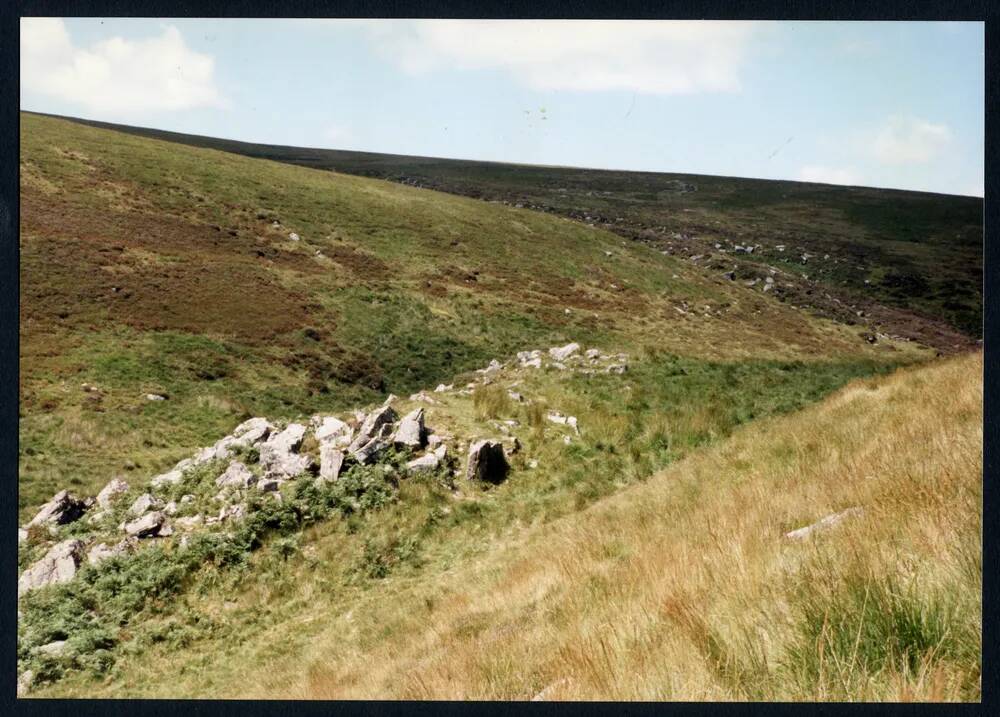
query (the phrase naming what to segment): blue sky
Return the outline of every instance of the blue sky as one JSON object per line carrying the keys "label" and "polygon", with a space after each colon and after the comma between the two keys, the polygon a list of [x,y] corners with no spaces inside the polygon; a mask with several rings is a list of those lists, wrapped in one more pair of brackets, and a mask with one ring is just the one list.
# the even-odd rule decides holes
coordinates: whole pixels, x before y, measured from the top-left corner
{"label": "blue sky", "polygon": [[982,23],[837,22],[393,21],[24,18],[21,27],[21,108],[256,142],[546,164],[787,179],[898,188],[982,196],[984,171],[984,32]]}

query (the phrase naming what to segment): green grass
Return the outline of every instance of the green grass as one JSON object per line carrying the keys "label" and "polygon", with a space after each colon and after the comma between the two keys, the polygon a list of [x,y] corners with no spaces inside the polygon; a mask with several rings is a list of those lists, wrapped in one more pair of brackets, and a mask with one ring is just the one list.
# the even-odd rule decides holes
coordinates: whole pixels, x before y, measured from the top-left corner
{"label": "green grass", "polygon": [[[399,468],[409,455],[391,453],[386,466],[353,470],[332,486],[318,489],[301,480],[279,504],[266,498],[247,525],[199,539],[182,551],[174,541],[82,571],[79,581],[32,594],[19,629],[19,659],[64,694],[85,694],[99,684],[132,691],[131,674],[146,656],[191,651],[191,666],[215,664],[229,651],[302,614],[301,578],[343,607],[378,594],[374,586],[419,579],[476,561],[498,541],[574,513],[726,437],[751,420],[799,410],[855,378],[876,375],[929,356],[924,347],[889,341],[869,346],[856,328],[817,318],[611,233],[540,213],[388,183],[145,139],[34,115],[22,115],[20,513],[24,520],[61,487],[92,496],[115,474],[129,480],[131,492],[101,525],[72,524],[61,533],[109,540],[146,481],[253,415],[280,421],[347,411],[447,382],[461,387],[493,358],[506,362],[516,351],[576,342],[630,355],[628,373],[506,372],[471,394],[435,394],[440,403],[428,407],[428,424],[466,441],[500,434],[499,421],[510,421],[523,449],[512,457],[511,480],[492,488],[452,480],[462,455],[434,474],[405,478]],[[198,506],[210,501],[221,465],[210,465],[165,492],[164,499],[194,494]],[[61,658],[41,658],[31,648],[70,635],[73,651]],[[282,655],[306,648],[311,626],[266,649]],[[17,555],[22,568],[44,552],[44,536],[33,535]],[[579,418],[579,436],[545,419],[549,410]],[[510,388],[528,396],[529,404],[509,400]],[[165,394],[168,401],[146,401],[149,392]],[[403,628],[386,623],[379,634]]]}
{"label": "green grass", "polygon": [[[197,146],[317,168],[389,179],[415,181],[423,186],[464,195],[523,204],[574,218],[599,217],[627,230],[652,230],[665,237],[675,232],[698,236],[708,241],[696,254],[716,241],[790,245],[786,254],[765,250],[764,262],[792,270],[801,268],[797,248],[821,257],[829,252],[841,262],[812,263],[808,271],[826,290],[848,301],[870,299],[945,322],[972,337],[982,337],[982,199],[860,187],[839,187],[793,182],[695,175],[547,167],[252,144],[141,128],[78,120],[82,123]],[[864,284],[868,271],[891,270],[903,278],[908,289],[900,292],[898,282]],[[754,265],[731,255],[726,260]],[[816,307],[820,311],[831,311],[836,307]]]}

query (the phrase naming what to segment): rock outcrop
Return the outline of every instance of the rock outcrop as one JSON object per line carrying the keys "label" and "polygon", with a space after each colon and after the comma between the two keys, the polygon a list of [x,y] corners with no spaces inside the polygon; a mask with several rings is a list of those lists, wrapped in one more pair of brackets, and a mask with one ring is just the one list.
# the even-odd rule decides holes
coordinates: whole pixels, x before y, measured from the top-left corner
{"label": "rock outcrop", "polygon": [[115,499],[129,490],[129,486],[127,482],[118,478],[114,478],[100,490],[96,497],[96,502],[101,508],[106,510],[110,508]]}
{"label": "rock outcrop", "polygon": [[259,446],[260,463],[266,474],[272,477],[287,478],[293,478],[309,470],[312,466],[312,461],[308,456],[300,455],[299,450],[306,432],[306,428],[303,424],[291,423],[284,430],[269,438]]}
{"label": "rock outcrop", "polygon": [[54,525],[63,525],[74,521],[80,518],[86,510],[86,502],[72,495],[65,489],[55,494],[27,524],[27,527],[49,524]]}
{"label": "rock outcrop", "polygon": [[22,573],[18,581],[18,598],[32,590],[50,585],[67,582],[73,579],[83,558],[84,542],[74,538],[57,543],[39,560]]}
{"label": "rock outcrop", "polygon": [[415,450],[421,448],[426,444],[427,434],[424,419],[425,414],[423,408],[418,408],[404,416],[396,430],[393,441],[396,446]]}
{"label": "rock outcrop", "polygon": [[502,443],[490,440],[480,440],[472,444],[469,449],[465,478],[469,480],[478,480],[495,484],[502,482],[506,479],[509,468]]}

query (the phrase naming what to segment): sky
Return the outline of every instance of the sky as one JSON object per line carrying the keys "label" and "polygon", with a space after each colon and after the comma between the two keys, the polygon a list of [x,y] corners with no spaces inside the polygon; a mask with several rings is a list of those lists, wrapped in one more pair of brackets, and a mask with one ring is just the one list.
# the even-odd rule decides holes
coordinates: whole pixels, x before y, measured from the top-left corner
{"label": "sky", "polygon": [[831,22],[211,19],[21,18],[20,109],[263,143],[540,164],[797,180],[984,196],[984,25],[978,22]]}

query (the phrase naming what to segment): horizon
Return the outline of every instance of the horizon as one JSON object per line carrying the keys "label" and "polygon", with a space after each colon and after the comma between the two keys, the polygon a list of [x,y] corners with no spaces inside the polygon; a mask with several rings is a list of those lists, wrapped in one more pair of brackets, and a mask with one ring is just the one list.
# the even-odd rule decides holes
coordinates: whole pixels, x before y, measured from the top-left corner
{"label": "horizon", "polygon": [[[63,115],[20,109],[21,112],[82,123],[100,123],[114,126],[158,132],[166,132],[208,139],[293,149],[303,149],[405,157],[410,158],[519,166],[538,168],[569,169],[592,171],[625,172],[640,174],[661,174],[674,176],[705,177],[728,179],[781,182],[853,189],[877,190],[891,192],[951,196],[978,199],[984,198],[973,195],[924,190],[920,190],[864,185],[853,185],[808,181],[796,179],[778,179],[763,177],[695,173],[691,172],[672,172],[652,170],[635,170],[617,167],[593,167],[581,165],[569,165],[506,161],[498,160],[483,160],[466,157],[455,157],[431,155],[403,155],[365,150],[347,150],[338,148],[316,147],[301,145],[276,144],[268,142],[248,142],[230,137],[175,132],[161,127],[115,123],[88,117]],[[215,149],[224,152],[228,150]]]}
{"label": "horizon", "polygon": [[21,110],[259,144],[540,166],[758,179],[984,197],[984,39],[982,22],[871,22],[326,20],[21,18]]}

